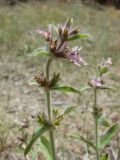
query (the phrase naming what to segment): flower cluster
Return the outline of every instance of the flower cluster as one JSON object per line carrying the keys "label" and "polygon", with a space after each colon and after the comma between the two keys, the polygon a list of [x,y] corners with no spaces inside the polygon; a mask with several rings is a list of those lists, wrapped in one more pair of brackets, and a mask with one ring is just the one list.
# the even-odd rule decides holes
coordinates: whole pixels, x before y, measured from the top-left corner
{"label": "flower cluster", "polygon": [[44,77],[44,73],[40,73],[39,75],[35,75],[34,80],[35,78],[35,81],[40,85],[38,86],[43,87],[47,89],[51,89],[56,86],[58,82],[60,79],[60,75],[55,73],[53,75],[52,79],[48,81],[47,80],[45,76]]}
{"label": "flower cluster", "polygon": [[102,86],[104,83],[103,78],[102,77],[104,73],[105,75],[106,71],[107,73],[111,64],[112,66],[112,60],[109,56],[109,58],[106,59],[108,60],[103,60],[103,63],[102,61],[101,65],[98,66],[99,73],[99,77],[95,77],[88,82],[89,85],[94,88],[102,88]]}
{"label": "flower cluster", "polygon": [[52,33],[50,27],[47,32],[41,30],[37,30],[37,33],[42,36],[43,36],[46,41],[48,44],[49,50],[52,55],[56,58],[63,58],[68,60],[79,66],[82,64],[86,65],[87,64],[82,58],[78,56],[80,52],[81,48],[77,47],[71,48],[73,49],[68,48],[68,43],[70,39],[74,36],[74,37],[78,35],[79,31],[78,27],[72,28],[72,19],[70,18],[68,18],[64,25],[60,25],[57,29],[57,37],[56,39],[52,38]]}
{"label": "flower cluster", "polygon": [[68,41],[70,37],[75,35],[79,33],[79,28],[77,27],[73,28],[71,27],[72,19],[71,20],[68,16],[68,18],[64,25],[60,25],[58,29],[58,33],[61,40],[62,41]]}
{"label": "flower cluster", "polygon": [[34,77],[35,81],[39,84],[40,87],[45,87],[49,84],[48,83],[45,76],[44,77],[44,73],[40,73],[39,75],[35,75]]}
{"label": "flower cluster", "polygon": [[41,111],[37,116],[37,122],[44,126],[53,127],[54,129],[58,126],[59,126],[63,119],[64,114],[59,112],[59,110],[57,109],[53,109],[53,118],[50,120],[52,121],[50,121],[44,111],[43,114]]}

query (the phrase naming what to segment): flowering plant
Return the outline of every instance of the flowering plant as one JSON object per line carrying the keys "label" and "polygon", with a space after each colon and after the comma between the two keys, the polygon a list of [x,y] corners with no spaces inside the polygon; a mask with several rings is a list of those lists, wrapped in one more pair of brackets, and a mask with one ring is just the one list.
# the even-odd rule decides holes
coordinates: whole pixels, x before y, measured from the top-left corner
{"label": "flowering plant", "polygon": [[64,59],[69,61],[73,63],[78,66],[82,65],[80,64],[87,65],[87,64],[79,55],[81,48],[77,47],[69,48],[68,44],[69,44],[70,41],[76,40],[81,38],[85,38],[89,36],[88,34],[81,34],[79,31],[78,27],[73,28],[72,25],[72,19],[69,17],[66,21],[64,25],[60,25],[57,29],[56,27],[57,34],[56,38],[53,38],[52,34],[52,30],[51,26],[49,26],[48,31],[37,30],[37,33],[44,38],[47,43],[47,47],[43,47],[38,49],[34,51],[33,56],[37,56],[38,55],[43,56],[47,56],[48,60],[46,66],[45,74],[43,73],[38,74],[40,75],[35,75],[34,79],[40,87],[43,87],[46,94],[47,108],[48,113],[42,112],[44,113],[39,113],[37,117],[37,121],[40,126],[37,130],[38,131],[34,131],[33,135],[30,141],[25,150],[25,154],[26,156],[31,149],[35,141],[42,135],[46,132],[48,131],[49,133],[50,142],[46,137],[47,144],[49,144],[49,151],[51,159],[52,160],[56,160],[57,158],[55,145],[54,132],[54,131],[58,125],[59,126],[65,115],[70,112],[72,108],[68,108],[62,113],[57,109],[52,108],[51,105],[51,91],[54,90],[68,92],[72,92],[80,94],[80,93],[86,89],[87,88],[81,89],[83,90],[78,90],[69,86],[59,86],[60,74],[58,73],[59,74],[54,73],[52,79],[50,76],[50,68],[51,62],[55,59],[53,58],[60,59]]}
{"label": "flowering plant", "polygon": [[[118,129],[118,125],[117,123],[112,125],[112,127],[108,122],[105,118],[104,118],[102,114],[103,110],[102,108],[98,106],[97,101],[98,103],[98,94],[99,90],[107,89],[116,90],[114,87],[107,85],[106,86],[106,82],[104,80],[104,74],[106,74],[109,70],[111,64],[112,66],[112,59],[110,57],[106,59],[108,60],[103,60],[101,64],[97,67],[98,71],[98,76],[96,76],[93,78],[89,80],[88,84],[93,91],[93,98],[94,96],[93,103],[92,112],[94,124],[94,128],[95,134],[94,133],[95,140],[94,140],[95,142],[90,141],[92,140],[86,139],[86,138],[82,136],[77,133],[74,133],[70,135],[70,136],[81,140],[87,144],[87,146],[89,146],[95,151],[96,155],[96,160],[108,160],[108,154],[106,153],[104,154],[102,153],[103,149],[110,141],[114,136],[116,132]],[[100,124],[105,125],[103,126],[108,127],[108,129],[101,137],[99,134],[99,128],[98,128]]]}

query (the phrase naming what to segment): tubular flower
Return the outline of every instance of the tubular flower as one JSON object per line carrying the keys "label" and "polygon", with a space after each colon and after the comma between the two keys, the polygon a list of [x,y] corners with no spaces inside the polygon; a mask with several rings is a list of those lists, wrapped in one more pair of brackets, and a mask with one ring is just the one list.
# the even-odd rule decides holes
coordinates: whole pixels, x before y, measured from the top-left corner
{"label": "tubular flower", "polygon": [[51,32],[49,30],[48,32],[40,30],[37,30],[37,33],[45,38],[45,39],[48,43],[51,39]]}
{"label": "tubular flower", "polygon": [[82,48],[76,47],[75,47],[71,49],[69,53],[68,59],[71,61],[75,64],[79,66],[82,64],[84,65],[88,65],[87,64],[82,58],[78,56],[81,49]]}

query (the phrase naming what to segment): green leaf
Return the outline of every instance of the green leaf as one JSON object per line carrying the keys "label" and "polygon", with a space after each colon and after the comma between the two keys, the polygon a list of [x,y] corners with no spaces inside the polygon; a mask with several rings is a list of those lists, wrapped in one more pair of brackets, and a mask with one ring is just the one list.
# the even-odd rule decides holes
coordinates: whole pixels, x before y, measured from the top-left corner
{"label": "green leaf", "polygon": [[98,120],[98,122],[102,125],[106,127],[110,127],[110,125],[108,121],[103,117],[101,116]]}
{"label": "green leaf", "polygon": [[108,154],[105,154],[101,156],[100,159],[101,160],[108,160]]}
{"label": "green leaf", "polygon": [[75,107],[73,106],[69,106],[71,107],[67,107],[64,112],[64,116],[65,115],[69,113],[74,110]]}
{"label": "green leaf", "polygon": [[91,89],[91,87],[87,85],[85,86],[81,86],[79,91],[82,92],[87,91],[85,90]]}
{"label": "green leaf", "polygon": [[26,148],[24,152],[25,155],[27,155],[31,149],[32,147],[32,146],[37,139],[44,133],[48,130],[49,130],[50,127],[43,126],[42,128],[39,128],[35,131],[34,132],[30,142],[29,143]]}
{"label": "green leaf", "polygon": [[105,134],[101,137],[100,141],[99,148],[105,147],[110,141],[114,136],[115,135],[117,130],[118,130],[118,124],[115,124],[107,130]]}
{"label": "green leaf", "polygon": [[80,94],[80,91],[79,91],[74,88],[67,86],[55,86],[57,87],[53,87],[52,90],[54,90],[64,92],[70,92],[73,93],[71,92],[76,93]]}
{"label": "green leaf", "polygon": [[87,38],[91,36],[88,34],[76,34],[78,35],[74,35],[69,38],[68,37],[68,41],[70,41],[80,39]]}
{"label": "green leaf", "polygon": [[32,53],[31,57],[38,56],[50,56],[49,50],[48,52],[47,49],[44,47],[42,47],[37,49]]}
{"label": "green leaf", "polygon": [[102,75],[107,72],[108,72],[108,66],[98,66],[98,67],[100,74],[101,75]]}
{"label": "green leaf", "polygon": [[82,141],[91,147],[95,150],[96,150],[96,148],[94,144],[90,141],[82,136],[78,135],[80,134],[74,133],[72,134],[71,134],[68,136],[75,138],[76,138]]}
{"label": "green leaf", "polygon": [[114,91],[118,90],[115,88],[116,87],[105,85],[103,85],[99,88],[102,89],[108,89]]}
{"label": "green leaf", "polygon": [[44,156],[46,160],[52,160],[52,153],[51,146],[49,141],[45,136],[41,136],[40,141],[40,149]]}

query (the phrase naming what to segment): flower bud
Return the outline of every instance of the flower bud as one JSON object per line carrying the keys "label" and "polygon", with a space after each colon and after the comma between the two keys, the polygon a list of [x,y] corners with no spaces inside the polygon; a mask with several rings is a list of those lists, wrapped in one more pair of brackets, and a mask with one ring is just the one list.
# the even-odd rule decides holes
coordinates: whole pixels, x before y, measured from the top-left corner
{"label": "flower bud", "polygon": [[51,40],[50,45],[50,50],[53,54],[55,52],[57,45],[57,40]]}
{"label": "flower bud", "polygon": [[107,72],[109,71],[110,64],[111,66],[112,64],[112,60],[109,56],[109,59],[108,57],[106,61],[104,60],[100,66],[98,66],[99,71],[100,75],[101,76]]}
{"label": "flower bud", "polygon": [[80,30],[79,29],[77,26],[76,28],[75,28],[70,31],[69,32],[69,36],[73,35],[78,34]]}
{"label": "flower bud", "polygon": [[51,39],[51,33],[50,32],[46,32],[41,30],[37,30],[37,33],[44,37],[47,42],[49,42]]}
{"label": "flower bud", "polygon": [[63,33],[63,35],[62,39],[65,40],[67,40],[68,36],[68,29],[66,27],[63,31],[62,35]]}

